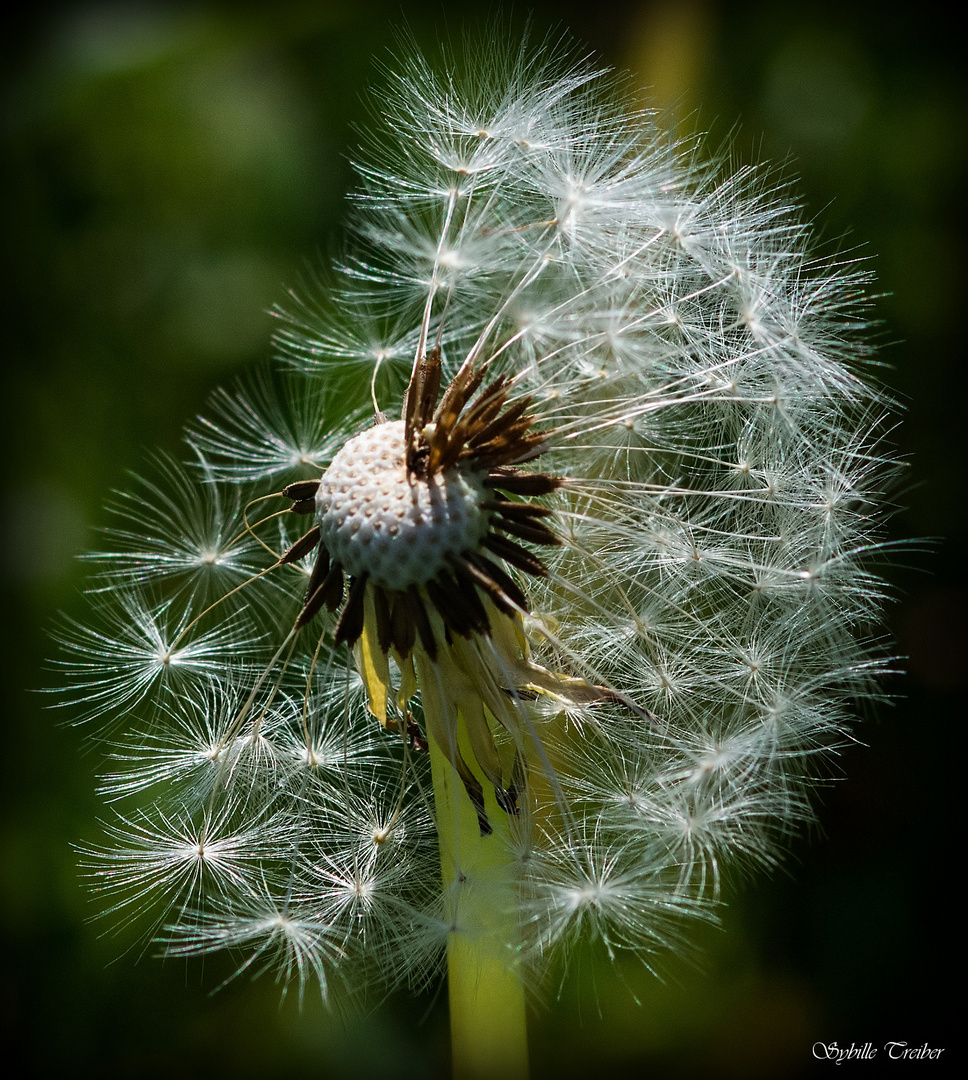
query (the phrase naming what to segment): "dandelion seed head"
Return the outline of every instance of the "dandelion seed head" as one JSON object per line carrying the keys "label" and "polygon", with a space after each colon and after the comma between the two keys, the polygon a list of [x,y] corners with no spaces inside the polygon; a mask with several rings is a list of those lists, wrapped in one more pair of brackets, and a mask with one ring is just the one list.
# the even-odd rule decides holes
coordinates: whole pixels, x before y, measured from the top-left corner
{"label": "dandelion seed head", "polygon": [[[277,343],[286,371],[219,392],[189,432],[190,467],[164,462],[118,497],[112,548],[96,555],[92,623],[63,630],[70,695],[82,715],[112,720],[102,791],[120,814],[83,856],[121,917],[157,905],[160,943],[174,955],[239,950],[239,972],[274,971],[283,982],[351,978],[424,984],[454,939],[489,946],[524,976],[587,938],[643,956],[681,946],[689,921],[713,917],[728,866],[774,866],[789,831],[810,818],[809,790],[888,664],[878,630],[884,587],[878,575],[893,404],[864,378],[867,268],[849,257],[820,255],[794,198],[769,168],[725,172],[624,101],[623,83],[556,43],[489,44],[462,75],[449,60],[442,71],[408,47],[379,98],[380,126],[361,152],[346,251],[281,316]],[[372,409],[341,413],[340,380],[354,380],[354,402],[369,394]]]}

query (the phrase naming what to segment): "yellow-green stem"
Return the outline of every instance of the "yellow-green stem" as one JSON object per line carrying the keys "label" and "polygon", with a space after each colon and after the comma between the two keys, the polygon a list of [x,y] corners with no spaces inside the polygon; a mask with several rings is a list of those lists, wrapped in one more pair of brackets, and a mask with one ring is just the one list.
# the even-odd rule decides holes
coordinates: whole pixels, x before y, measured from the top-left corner
{"label": "yellow-green stem", "polygon": [[430,747],[444,891],[452,927],[448,942],[448,980],[454,1080],[527,1080],[528,1064],[525,1000],[522,982],[513,965],[513,949],[518,930],[507,816],[496,804],[493,787],[483,782],[488,820],[494,832],[482,837],[477,815],[448,755],[431,740]]}

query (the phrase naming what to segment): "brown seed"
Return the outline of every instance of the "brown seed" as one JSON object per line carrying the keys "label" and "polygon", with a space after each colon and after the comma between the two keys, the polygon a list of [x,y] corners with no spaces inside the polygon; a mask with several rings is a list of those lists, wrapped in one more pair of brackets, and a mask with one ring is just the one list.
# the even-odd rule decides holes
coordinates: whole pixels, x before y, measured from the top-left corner
{"label": "brown seed", "polygon": [[508,538],[492,532],[487,535],[483,541],[484,546],[506,562],[525,572],[538,577],[548,577],[548,569],[540,559],[529,551]]}
{"label": "brown seed", "polygon": [[441,355],[439,347],[435,346],[419,361],[407,390],[404,414],[406,437],[409,444],[415,432],[419,432],[426,424],[436,403],[440,385],[441,373]]}
{"label": "brown seed", "polygon": [[334,632],[334,645],[338,646],[345,641],[351,648],[359,638],[363,631],[365,616],[365,596],[368,574],[364,572],[351,580],[348,598]]}
{"label": "brown seed", "polygon": [[372,591],[377,628],[377,636],[379,648],[384,654],[388,653],[393,640],[390,602],[386,592],[381,588],[374,585]]}
{"label": "brown seed", "polygon": [[525,497],[538,496],[549,494],[561,486],[564,481],[562,477],[539,473],[523,473],[513,469],[496,469],[489,473],[483,482],[486,487],[499,489],[508,493]]}
{"label": "brown seed", "polygon": [[280,559],[281,564],[290,564],[302,558],[315,548],[319,542],[320,536],[320,527],[316,525],[290,546]]}
{"label": "brown seed", "polygon": [[296,502],[300,502],[310,499],[314,499],[319,486],[319,480],[304,480],[302,481],[297,481],[286,486],[282,492],[283,496]]}
{"label": "brown seed", "polygon": [[527,599],[512,578],[499,567],[480,553],[468,553],[467,558],[477,583],[488,592],[495,604],[507,614],[512,615],[518,610],[529,610]]}
{"label": "brown seed", "polygon": [[533,424],[535,418],[531,416],[527,417],[523,415],[531,404],[531,397],[525,397],[472,434],[467,443],[473,447],[483,445],[499,435],[503,434],[513,429],[518,422],[525,424],[525,430]]}
{"label": "brown seed", "polygon": [[331,565],[328,573],[319,590],[322,594],[325,606],[332,612],[336,610],[343,599],[344,593],[344,586],[343,569],[340,563],[334,561]]}
{"label": "brown seed", "polygon": [[554,511],[547,507],[540,504],[517,502],[498,497],[483,502],[484,508],[498,512],[504,517],[522,520],[527,520],[552,516]]}
{"label": "brown seed", "polygon": [[537,520],[524,520],[516,518],[509,518],[501,515],[491,519],[491,525],[511,534],[524,541],[541,545],[554,546],[560,545],[561,541],[545,524]]}
{"label": "brown seed", "polygon": [[477,368],[459,372],[445,390],[434,416],[435,424],[442,424],[448,429],[452,427],[472,394],[476,391],[485,377],[487,365],[483,364]]}
{"label": "brown seed", "polygon": [[391,639],[394,647],[402,658],[406,658],[412,651],[416,636],[416,626],[409,609],[407,595],[403,593],[398,593],[393,596],[391,608]]}
{"label": "brown seed", "polygon": [[320,545],[317,557],[310,575],[306,595],[306,600],[313,596],[328,574],[330,566],[330,559],[329,554],[325,547]]}
{"label": "brown seed", "polygon": [[487,612],[477,592],[475,575],[471,566],[462,556],[453,553],[447,557],[456,573],[458,598],[463,601],[473,621],[474,628],[479,634],[490,636],[490,623]]}
{"label": "brown seed", "polygon": [[[341,565],[337,562],[329,563],[329,555],[325,554],[325,563],[328,567],[328,572],[320,585],[308,595],[307,599],[295,623],[296,628],[300,628],[308,623],[319,611],[324,605],[331,611],[335,611],[343,597],[343,574]],[[322,550],[312,577],[315,577],[315,570],[324,562]]]}
{"label": "brown seed", "polygon": [[460,422],[467,434],[478,431],[493,419],[500,414],[510,394],[507,377],[500,376],[483,390],[479,397],[461,416]]}
{"label": "brown seed", "polygon": [[428,596],[443,620],[446,627],[463,637],[469,637],[477,628],[472,614],[459,598],[457,585],[453,578],[442,572],[437,577],[427,582],[425,588]]}
{"label": "brown seed", "polygon": [[436,660],[437,654],[437,646],[431,623],[416,585],[411,585],[404,594],[411,619],[415,627],[421,643],[431,660]]}

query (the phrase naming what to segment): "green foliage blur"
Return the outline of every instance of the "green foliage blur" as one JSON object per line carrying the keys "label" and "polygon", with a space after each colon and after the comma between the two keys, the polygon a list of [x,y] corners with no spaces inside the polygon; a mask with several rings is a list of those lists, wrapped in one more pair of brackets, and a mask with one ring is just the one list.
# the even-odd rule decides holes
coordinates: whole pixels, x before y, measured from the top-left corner
{"label": "green foliage blur", "polygon": [[[49,631],[59,611],[82,614],[80,552],[96,543],[105,500],[156,446],[178,454],[181,425],[204,407],[208,392],[271,356],[272,306],[307,286],[313,264],[335,246],[352,173],[346,159],[368,114],[360,98],[403,23],[425,44],[500,9],[406,0],[37,4],[7,26],[2,52],[3,420],[2,632],[3,755],[0,784],[0,1029],[33,1075],[196,1076],[444,1077],[448,1061],[445,995],[345,1002],[328,1013],[314,997],[283,1002],[271,978],[233,980],[230,960],[186,965],[145,955],[133,932],[111,933],[78,875],[71,842],[95,839],[99,754],[39,690],[57,682]],[[630,964],[613,968],[600,957],[574,957],[562,987],[533,1009],[534,1076],[793,1077],[815,1072],[812,1044],[899,1040],[956,1048],[944,1006],[953,954],[949,838],[960,777],[954,724],[964,692],[965,533],[963,472],[964,378],[965,86],[956,18],[925,6],[621,0],[605,6],[538,0],[529,6],[535,33],[562,26],[646,88],[681,131],[711,130],[713,147],[730,137],[734,160],[777,160],[799,175],[806,212],[822,215],[822,236],[851,257],[870,258],[879,278],[883,379],[909,406],[897,443],[912,464],[894,536],[939,538],[932,549],[899,551],[891,576],[899,590],[891,627],[907,660],[888,690],[898,700],[858,734],[869,745],[843,755],[847,781],[826,788],[817,835],[801,838],[774,880],[731,881],[723,932],[710,931],[693,962],[665,958],[658,979]],[[525,24],[525,5],[502,11],[511,24]]]}

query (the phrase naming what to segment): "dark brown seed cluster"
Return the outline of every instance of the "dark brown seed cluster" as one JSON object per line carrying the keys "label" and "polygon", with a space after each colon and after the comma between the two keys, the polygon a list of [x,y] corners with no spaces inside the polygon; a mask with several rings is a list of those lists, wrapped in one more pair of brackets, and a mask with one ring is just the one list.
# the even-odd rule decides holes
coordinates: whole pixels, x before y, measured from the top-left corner
{"label": "dark brown seed cluster", "polygon": [[[528,608],[527,598],[504,566],[535,576],[548,575],[542,560],[521,544],[555,545],[561,542],[546,522],[552,510],[520,500],[548,494],[560,487],[561,478],[538,472],[524,472],[518,467],[540,455],[551,433],[534,429],[536,417],[528,411],[532,400],[525,396],[508,405],[513,385],[505,375],[485,384],[487,364],[462,368],[440,396],[441,352],[435,347],[418,363],[406,396],[404,411],[407,476],[416,483],[453,469],[466,469],[480,477],[488,494],[482,505],[488,514],[488,531],[477,549],[448,554],[445,568],[429,581],[400,590],[389,590],[369,582],[376,618],[379,648],[388,653],[392,646],[403,659],[409,656],[417,640],[433,660],[440,648],[427,610],[435,610],[443,622],[445,635],[490,634],[489,619],[482,597],[487,597],[498,610],[510,615]],[[294,563],[320,545],[296,628],[306,625],[323,607],[334,613],[343,605],[334,633],[334,643],[353,645],[362,634],[368,579],[366,572],[350,578],[347,597],[344,569],[321,544],[318,523],[284,552],[282,563]],[[292,513],[313,514],[319,481],[309,480],[290,484],[282,494],[292,500]]]}

